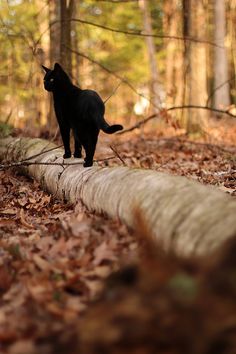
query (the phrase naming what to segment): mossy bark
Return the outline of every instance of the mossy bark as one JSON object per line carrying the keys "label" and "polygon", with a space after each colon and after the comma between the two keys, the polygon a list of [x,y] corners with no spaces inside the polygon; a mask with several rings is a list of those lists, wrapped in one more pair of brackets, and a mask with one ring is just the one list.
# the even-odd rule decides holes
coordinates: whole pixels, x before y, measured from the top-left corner
{"label": "mossy bark", "polygon": [[[81,165],[70,166],[32,165],[24,168],[26,172],[35,178],[51,193],[74,204],[80,199],[91,210],[105,213],[112,217],[118,218],[132,228],[137,224],[137,210],[147,224],[154,239],[166,250],[171,250],[180,255],[185,256],[206,254],[223,243],[227,239],[236,235],[236,203],[235,199],[212,187],[199,184],[184,177],[174,176],[150,170],[134,169],[123,167],[104,168],[96,166],[89,168],[85,168]],[[0,158],[11,162],[21,160],[45,150],[51,149],[54,145],[44,140],[23,138],[9,138],[0,140]],[[58,149],[41,155],[32,160],[39,162],[52,162],[63,163],[62,150]],[[70,159],[65,162],[78,162],[80,159]]]}

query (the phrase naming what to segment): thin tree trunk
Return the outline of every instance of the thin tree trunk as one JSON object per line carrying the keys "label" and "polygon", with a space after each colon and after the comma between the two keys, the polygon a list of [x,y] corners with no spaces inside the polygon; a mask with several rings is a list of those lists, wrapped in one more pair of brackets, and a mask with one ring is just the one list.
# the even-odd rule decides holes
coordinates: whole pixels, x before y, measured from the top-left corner
{"label": "thin tree trunk", "polygon": [[[54,23],[53,26],[50,26],[50,68],[53,68],[56,62],[60,62],[60,46],[58,45],[60,38],[60,0],[48,0],[49,18],[49,24]],[[53,103],[53,99],[52,95],[49,95],[48,102],[49,100],[50,104],[48,115],[48,127],[50,134],[54,135],[57,128],[57,123],[55,115]]]}
{"label": "thin tree trunk", "polygon": [[[167,96],[166,101],[167,105],[174,106],[175,96],[177,91],[177,87],[179,83],[176,83],[175,78],[175,74],[176,70],[175,65],[177,49],[177,45],[176,41],[167,40],[166,43],[166,92]],[[178,29],[178,23],[177,0],[165,0],[163,6],[164,13],[163,24],[164,33],[167,33],[171,36],[176,36]]]}
{"label": "thin tree trunk", "polygon": [[[231,95],[231,99],[233,102],[234,106],[236,106],[236,97],[235,93],[236,81],[236,54],[235,56],[236,50],[236,25],[235,27],[236,21],[236,0],[230,0],[229,24],[229,42],[231,43],[230,50],[230,78],[234,78],[234,80],[230,80],[230,86],[232,91]],[[234,108],[235,112],[236,114],[236,108]]]}
{"label": "thin tree trunk", "polygon": [[66,1],[68,0],[60,0],[60,19],[61,23],[60,40],[60,62],[63,67],[70,77],[72,77],[72,54],[70,49],[68,48],[72,48],[72,38],[71,34],[72,30],[71,20],[74,9],[74,0]]}
{"label": "thin tree trunk", "polygon": [[[49,22],[47,16],[45,16],[46,8],[41,15],[37,19],[38,28],[40,33],[44,33],[44,36],[41,37],[40,41],[37,46],[37,49],[35,53],[35,57],[37,62],[35,69],[35,73],[32,77],[32,81],[33,85],[36,89],[34,100],[35,102],[35,110],[37,113],[37,122],[40,126],[44,126],[48,123],[49,101],[44,99],[44,94],[42,94],[43,89],[42,80],[42,70],[41,65],[49,66],[50,40],[50,35],[47,30]],[[39,0],[35,0],[35,4],[40,10],[42,2]]]}
{"label": "thin tree trunk", "polygon": [[[155,44],[153,38],[154,37],[146,37],[146,39],[149,61],[150,68],[151,86],[151,92],[152,100],[154,104],[154,112],[158,112],[161,104],[161,87],[159,83],[159,75],[157,67],[156,56]],[[143,20],[144,31],[149,34],[153,32],[152,29],[151,17],[148,5],[148,2],[145,0],[139,0],[139,5],[142,12]]]}
{"label": "thin tree trunk", "polygon": [[[50,27],[50,65],[51,69],[57,61],[62,65],[70,76],[72,76],[72,56],[71,52],[68,48],[72,48],[71,24],[70,20],[72,16],[75,4],[74,0],[66,1],[68,0],[48,0],[49,16],[49,20],[50,24],[54,24]],[[54,110],[52,97],[50,94],[50,107],[48,117],[48,127],[50,132],[54,134],[57,128],[56,120]]]}
{"label": "thin tree trunk", "polygon": [[53,67],[54,63],[60,61],[60,46],[58,45],[60,37],[60,32],[61,28],[60,23],[60,0],[48,0],[49,16],[49,20],[50,24],[54,22],[53,26],[50,26],[50,66]]}
{"label": "thin tree trunk", "polygon": [[221,47],[214,47],[214,91],[215,89],[214,98],[214,108],[227,108],[230,104],[230,89],[228,79],[228,68],[227,51],[225,47],[226,27],[226,21],[225,0],[214,0],[214,41]]}
{"label": "thin tree trunk", "polygon": [[[175,253],[186,256],[207,254],[227,239],[236,235],[236,201],[224,193],[213,188],[204,186],[195,181],[191,181],[184,177],[174,176],[149,170],[133,169],[126,167],[103,168],[99,167],[85,168],[78,166],[63,167],[62,149],[45,153],[33,159],[39,163],[47,162],[60,163],[56,166],[32,165],[24,168],[26,172],[40,182],[44,188],[59,198],[67,200],[74,204],[80,199],[91,210],[105,213],[112,217],[118,218],[131,227],[135,228],[137,217],[137,211],[147,224],[155,240],[166,250],[172,249]],[[42,139],[19,138],[9,138],[0,140],[0,159],[4,158],[12,162],[28,158],[33,155],[49,149],[56,146]],[[79,159],[66,161],[77,162]]]}
{"label": "thin tree trunk", "polygon": [[[166,83],[165,87],[166,89],[166,103],[167,107],[176,106],[182,106],[184,103],[183,96],[184,98],[184,51],[183,42],[181,41],[166,40]],[[182,29],[180,25],[183,21],[182,11],[179,5],[179,0],[165,0],[163,6],[164,14],[163,21],[163,25],[164,33],[167,33],[172,36],[178,36],[182,37],[183,33]],[[184,128],[183,113],[180,109],[175,115],[176,121],[177,119]]]}
{"label": "thin tree trunk", "polygon": [[[79,74],[79,69],[80,57],[74,53],[72,53],[72,71],[73,77],[77,85],[80,85]],[[72,22],[71,27],[72,25],[72,30],[73,34],[72,39],[72,46],[73,50],[78,51],[79,51],[79,43],[78,32],[76,28],[76,22]],[[74,10],[73,8],[74,16],[77,17],[78,16],[79,18],[79,9],[80,1],[78,0],[74,3]]]}
{"label": "thin tree trunk", "polygon": [[[207,98],[207,70],[206,47],[204,43],[187,42],[186,45],[186,63],[185,67],[186,71],[186,91],[185,104],[190,105],[205,105]],[[200,38],[204,39],[206,36],[206,19],[203,1],[195,0],[190,0],[188,1],[184,0],[185,7],[184,11],[185,11],[184,31],[185,35],[195,38]],[[187,120],[187,133],[200,133],[207,123],[207,116],[206,112],[199,112],[195,110],[189,110]]]}

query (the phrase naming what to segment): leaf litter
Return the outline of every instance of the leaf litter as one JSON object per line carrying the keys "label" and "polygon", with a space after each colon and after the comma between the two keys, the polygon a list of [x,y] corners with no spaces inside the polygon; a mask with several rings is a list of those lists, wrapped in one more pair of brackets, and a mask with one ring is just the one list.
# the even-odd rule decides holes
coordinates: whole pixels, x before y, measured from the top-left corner
{"label": "leaf litter", "polygon": [[[1,171],[0,231],[0,354],[83,353],[202,353],[215,354],[218,347],[223,348],[220,353],[236,353],[235,262],[229,250],[236,248],[233,242],[207,260],[197,260],[185,261],[177,259],[172,255],[164,255],[152,245],[143,245],[140,237],[118,221],[90,212],[80,203],[73,207],[57,200],[42,190],[37,182],[14,171]],[[212,144],[191,142],[181,138],[158,138],[146,134],[145,138],[133,135],[131,140],[119,138],[113,144],[127,166],[147,168],[176,175],[182,175],[205,184],[213,185],[234,197],[236,193],[236,163],[235,150],[226,151]],[[139,232],[147,239],[148,231],[146,225],[141,221]],[[118,159],[98,163],[111,166],[123,163]],[[98,158],[106,157],[98,151]]]}

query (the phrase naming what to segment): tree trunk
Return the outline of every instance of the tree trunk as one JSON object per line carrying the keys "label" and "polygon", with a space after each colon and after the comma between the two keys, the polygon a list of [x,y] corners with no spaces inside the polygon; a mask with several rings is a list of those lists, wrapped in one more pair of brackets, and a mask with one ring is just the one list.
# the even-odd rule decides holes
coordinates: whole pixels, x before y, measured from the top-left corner
{"label": "tree trunk", "polygon": [[60,61],[60,46],[58,46],[58,44],[60,37],[60,28],[61,30],[60,21],[60,0],[53,0],[55,1],[48,0],[49,17],[49,21],[51,25],[53,22],[53,24],[50,28],[50,67],[53,67],[54,63]]}
{"label": "tree trunk", "polygon": [[[159,82],[159,75],[157,67],[156,56],[155,44],[153,38],[154,37],[146,37],[146,39],[149,61],[150,68],[151,88],[151,98],[154,105],[153,111],[156,113],[160,111],[159,110],[161,103],[161,97],[160,99],[161,92],[161,88]],[[152,26],[150,12],[148,6],[148,2],[145,0],[139,0],[139,5],[142,12],[144,29],[145,33],[150,34],[154,31],[152,31]]]}
{"label": "tree trunk", "polygon": [[[184,46],[183,41],[178,41],[166,39],[166,63],[165,78],[166,100],[166,107],[179,106],[184,105],[184,88],[185,90],[184,81]],[[164,33],[168,34],[171,36],[176,36],[183,37],[183,32],[181,26],[183,22],[183,13],[178,0],[165,0],[163,4],[163,27]],[[175,112],[175,118],[181,126],[185,127],[183,112],[180,110]]]}
{"label": "tree trunk", "polygon": [[236,96],[235,92],[236,82],[236,54],[235,56],[236,50],[236,25],[235,27],[236,19],[236,0],[231,0],[230,3],[230,11],[228,12],[229,24],[229,31],[230,55],[230,66],[229,64],[230,70],[230,78],[231,100],[234,105],[235,112],[236,114]]}
{"label": "tree trunk", "polygon": [[70,48],[72,48],[72,37],[71,35],[72,31],[71,20],[74,8],[74,0],[66,1],[68,0],[60,0],[60,19],[61,23],[60,38],[60,62],[63,67],[70,77],[72,77],[72,54]]}
{"label": "tree trunk", "polygon": [[[200,105],[205,106],[207,99],[207,70],[206,49],[206,45],[203,43],[186,41],[185,46],[185,85],[186,83],[185,102],[186,105]],[[202,1],[196,0],[183,0],[183,9],[184,15],[183,32],[185,37],[189,37],[201,39],[206,39],[206,19],[204,6]],[[207,116],[206,112],[200,112],[196,110],[189,110],[186,118],[187,122],[187,133],[200,133],[207,123]]]}
{"label": "tree trunk", "polygon": [[[49,18],[49,23],[53,24],[50,28],[50,68],[53,68],[55,62],[60,62],[60,47],[58,44],[60,37],[60,0],[53,0],[55,1],[48,0]],[[52,95],[48,95],[48,100],[50,104],[48,115],[48,127],[50,134],[54,135],[57,128],[57,121],[55,115],[53,101],[53,97]]]}
{"label": "tree trunk", "polygon": [[[66,1],[68,0],[53,0],[55,1],[48,0],[49,18],[50,25],[50,67],[53,68],[55,62],[59,62],[67,72],[71,78],[72,76],[72,52],[67,48],[71,48],[72,39],[71,32],[72,25],[70,20],[72,16],[75,4],[74,0]],[[50,132],[55,133],[57,127],[55,115],[54,111],[53,100],[52,96],[50,94],[50,107],[48,115],[48,128]]]}
{"label": "tree trunk", "polygon": [[[72,53],[72,72],[73,78],[75,81],[76,85],[80,86],[79,73],[79,71],[80,57],[74,53]],[[72,30],[73,34],[72,39],[72,46],[73,50],[78,51],[79,51],[79,43],[78,32],[76,28],[76,22],[72,22],[71,27],[72,25]],[[78,0],[74,3],[74,7],[73,12],[76,19],[77,15],[79,18],[79,9],[80,1]]]}
{"label": "tree trunk", "polygon": [[[126,167],[102,168],[103,167],[82,168],[82,160],[80,165],[66,167],[61,165],[32,165],[24,168],[26,172],[40,182],[44,188],[59,198],[67,200],[74,204],[80,199],[91,210],[105,213],[112,217],[118,218],[131,227],[135,229],[137,218],[137,211],[146,223],[154,239],[166,250],[172,250],[176,253],[183,256],[200,255],[208,253],[236,234],[236,201],[222,192],[210,187],[207,187],[183,177],[174,176],[149,170],[133,169]],[[56,146],[46,140],[25,138],[8,138],[0,140],[0,157],[12,162],[22,160]],[[33,159],[39,163],[47,162],[63,163],[62,150],[47,152]],[[66,161],[77,162],[79,159]]]}
{"label": "tree trunk", "polygon": [[[181,81],[176,81],[176,57],[178,53],[178,45],[177,41],[169,40],[169,38],[166,42],[166,71],[165,75],[166,77],[165,84],[167,97],[166,102],[168,106],[173,106],[175,103],[175,98],[177,95],[177,91],[179,91],[179,86],[181,86],[182,78],[181,76]],[[163,13],[164,11],[163,20],[163,25],[164,33],[168,33],[171,36],[179,36],[178,30],[178,26],[180,18],[179,19],[178,4],[178,0],[165,0],[163,4]],[[181,103],[178,104],[181,105]]]}
{"label": "tree trunk", "polygon": [[[47,8],[40,15],[36,17],[37,25],[40,33],[45,33],[40,39],[41,40],[37,43],[37,47],[35,51],[35,58],[37,63],[31,65],[35,65],[34,72],[31,79],[32,81],[33,87],[35,87],[35,93],[33,101],[35,102],[35,111],[37,115],[37,124],[41,127],[46,125],[48,120],[49,102],[45,98],[44,91],[42,83],[42,71],[41,64],[46,66],[50,65],[49,60],[50,60],[49,56],[50,50],[50,34],[48,31],[49,19],[46,15],[47,15]],[[39,0],[35,0],[35,4],[39,12],[41,8],[42,2]]]}
{"label": "tree trunk", "polygon": [[225,47],[226,27],[225,1],[225,0],[214,0],[214,37],[215,43],[222,47],[214,47],[214,91],[215,89],[214,98],[214,108],[227,108],[230,104],[230,88],[228,80],[228,70],[227,51]]}

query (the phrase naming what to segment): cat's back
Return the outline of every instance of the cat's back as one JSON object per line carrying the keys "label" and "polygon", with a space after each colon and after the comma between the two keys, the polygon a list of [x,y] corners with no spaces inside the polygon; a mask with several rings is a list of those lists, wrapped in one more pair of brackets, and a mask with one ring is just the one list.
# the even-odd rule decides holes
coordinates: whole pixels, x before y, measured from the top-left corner
{"label": "cat's back", "polygon": [[81,90],[80,95],[80,97],[84,99],[85,100],[92,102],[96,102],[100,103],[99,102],[103,104],[103,102],[101,98],[97,92],[93,90],[87,89],[83,89],[85,90]]}
{"label": "cat's back", "polygon": [[104,104],[101,98],[97,92],[93,90],[85,89],[86,90],[81,90],[78,95],[78,101],[80,108],[81,109],[89,111],[92,110],[99,110],[103,112],[104,112]]}

